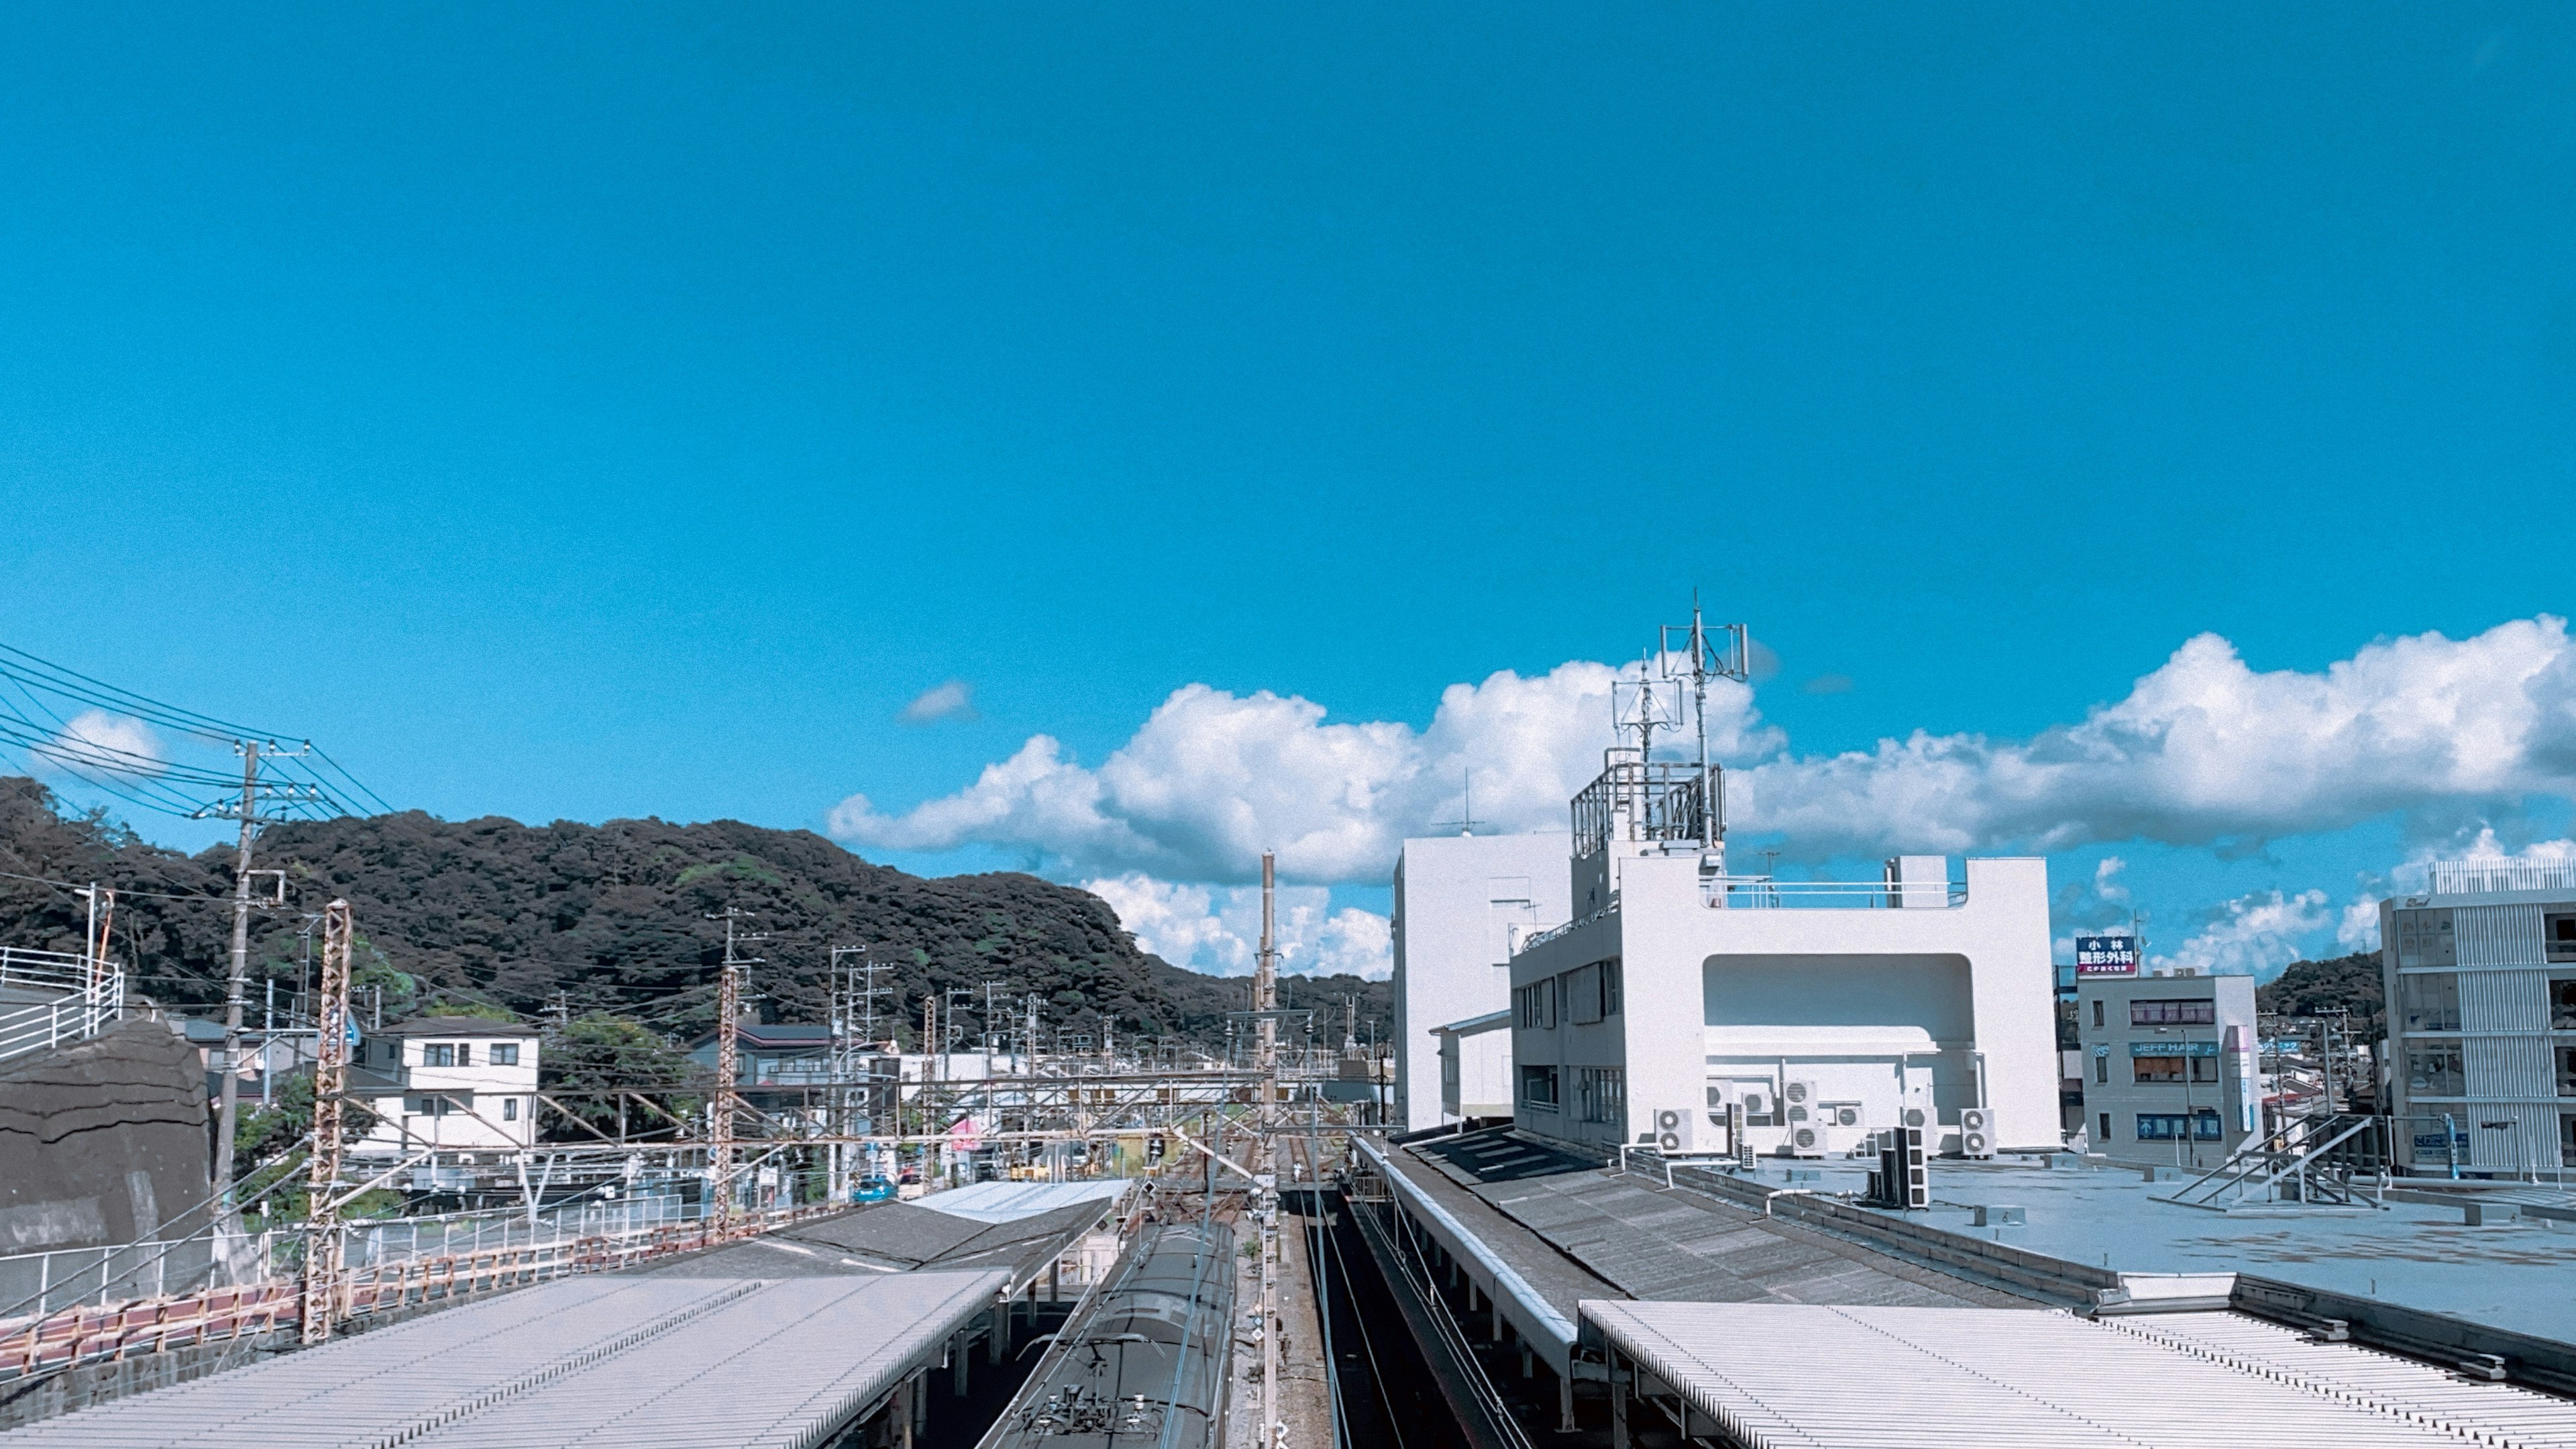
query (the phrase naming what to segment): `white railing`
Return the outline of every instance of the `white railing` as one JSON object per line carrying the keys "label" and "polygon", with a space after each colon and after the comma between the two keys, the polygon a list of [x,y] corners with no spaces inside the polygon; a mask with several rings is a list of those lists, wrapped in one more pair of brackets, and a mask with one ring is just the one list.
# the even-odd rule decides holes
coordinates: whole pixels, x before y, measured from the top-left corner
{"label": "white railing", "polygon": [[2503,858],[2474,858],[2465,860],[2432,862],[2429,868],[2432,893],[2439,895],[2483,894],[2501,892],[2576,889],[2576,861],[2521,861]]}
{"label": "white railing", "polygon": [[1910,905],[1919,908],[1950,908],[1966,904],[1967,886],[1958,882],[1925,882],[1781,880],[1766,876],[1719,876],[1701,881],[1702,903],[1732,909],[1842,907],[1851,908],[1891,908]]}
{"label": "white railing", "polygon": [[[121,967],[107,962],[95,984],[88,981],[89,964],[83,958],[65,957],[78,965],[80,975],[68,985],[68,994],[49,1002],[0,1011],[0,1060],[79,1041],[97,1032],[121,1017],[125,983]],[[11,970],[7,985],[45,985],[23,971]],[[9,954],[8,948],[0,948],[0,958]]]}
{"label": "white railing", "polygon": [[89,957],[73,953],[34,950],[0,944],[0,987],[32,987],[59,992],[75,991],[87,987],[93,974],[93,963]]}
{"label": "white railing", "polygon": [[[299,1231],[273,1230],[234,1240],[216,1271],[209,1237],[54,1250],[0,1257],[0,1317],[42,1316],[64,1310],[197,1291],[213,1282],[256,1283],[287,1280],[300,1271],[303,1239]],[[348,1223],[342,1258],[350,1269],[389,1268],[413,1260],[532,1250],[561,1250],[580,1243],[615,1243],[699,1222],[676,1195],[648,1194],[610,1202],[592,1201],[540,1213],[533,1224],[523,1210],[485,1211],[377,1221]]]}

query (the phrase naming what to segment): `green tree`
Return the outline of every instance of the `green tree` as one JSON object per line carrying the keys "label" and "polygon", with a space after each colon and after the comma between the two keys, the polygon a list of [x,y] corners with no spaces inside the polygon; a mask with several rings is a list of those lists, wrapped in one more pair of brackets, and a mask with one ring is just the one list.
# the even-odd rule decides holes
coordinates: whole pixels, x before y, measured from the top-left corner
{"label": "green tree", "polygon": [[[286,1178],[287,1184],[262,1202],[253,1213],[263,1226],[302,1219],[309,1211],[309,1193],[304,1186],[309,1160],[302,1152],[271,1162],[301,1142],[314,1128],[314,1078],[308,1073],[285,1079],[268,1106],[245,1106],[236,1134],[233,1172],[245,1202]],[[377,1123],[378,1116],[355,1098],[342,1101],[341,1139],[344,1146],[362,1139]]]}
{"label": "green tree", "polygon": [[[680,1121],[693,1121],[707,1087],[702,1073],[678,1047],[633,1018],[596,1012],[579,1016],[547,1037],[541,1054],[540,1089],[562,1106],[544,1106],[540,1116],[541,1132],[551,1141],[593,1141],[592,1132],[615,1136],[621,1119],[618,1091],[634,1092]],[[629,1136],[662,1136],[671,1128],[670,1120],[630,1104],[623,1120]]]}

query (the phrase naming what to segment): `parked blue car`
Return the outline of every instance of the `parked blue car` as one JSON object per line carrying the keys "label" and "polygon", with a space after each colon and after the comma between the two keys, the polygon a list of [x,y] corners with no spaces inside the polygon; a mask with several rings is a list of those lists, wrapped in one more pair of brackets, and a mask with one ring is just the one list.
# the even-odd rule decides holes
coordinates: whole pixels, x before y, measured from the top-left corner
{"label": "parked blue car", "polygon": [[864,1204],[888,1201],[895,1197],[895,1185],[887,1179],[876,1175],[860,1178],[851,1190],[851,1202]]}

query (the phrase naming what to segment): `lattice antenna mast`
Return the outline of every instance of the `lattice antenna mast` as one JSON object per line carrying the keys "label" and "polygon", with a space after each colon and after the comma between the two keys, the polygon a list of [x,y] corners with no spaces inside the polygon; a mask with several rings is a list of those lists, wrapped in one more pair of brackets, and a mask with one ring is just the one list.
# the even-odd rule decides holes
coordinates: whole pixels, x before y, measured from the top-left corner
{"label": "lattice antenna mast", "polygon": [[1724,808],[1722,775],[1709,753],[1706,718],[1707,690],[1712,679],[1730,679],[1743,683],[1748,677],[1749,641],[1745,624],[1722,625],[1713,630],[1706,626],[1695,590],[1689,624],[1662,626],[1659,655],[1660,672],[1666,679],[1689,684],[1693,694],[1702,800],[1702,848],[1713,853],[1723,848]]}
{"label": "lattice antenna mast", "polygon": [[342,1163],[343,1110],[352,1021],[349,1012],[350,967],[354,936],[352,909],[346,899],[334,899],[323,913],[324,949],[316,1015],[317,1036],[313,1115],[313,1142],[309,1162],[309,1208],[301,1328],[302,1341],[308,1345],[328,1339],[338,1313],[343,1246],[340,1235],[338,1194]]}
{"label": "lattice antenna mast", "polygon": [[737,941],[765,939],[763,935],[738,933],[739,908],[728,905],[722,913],[711,913],[707,918],[724,920],[726,929],[725,954],[719,985],[717,1044],[717,1073],[709,1164],[710,1189],[715,1196],[713,1235],[721,1241],[732,1231],[733,1197],[732,1176],[738,1096],[738,1023],[742,967],[761,963],[761,958],[739,958]]}

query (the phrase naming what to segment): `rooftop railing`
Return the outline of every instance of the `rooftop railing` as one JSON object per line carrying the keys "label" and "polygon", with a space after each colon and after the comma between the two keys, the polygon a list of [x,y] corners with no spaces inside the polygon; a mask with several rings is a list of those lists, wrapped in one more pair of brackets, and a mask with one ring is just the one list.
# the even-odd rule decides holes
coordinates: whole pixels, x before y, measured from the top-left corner
{"label": "rooftop railing", "polygon": [[1700,883],[1703,904],[1736,909],[1844,907],[1851,908],[1955,908],[1967,903],[1967,889],[1964,883],[1910,881],[1900,885],[1885,880],[1857,881],[1782,880],[1767,876],[1723,876],[1706,878]]}
{"label": "rooftop railing", "polygon": [[2576,861],[2520,861],[2501,858],[2474,858],[2462,860],[2433,862],[2429,868],[2432,892],[2441,895],[2479,894],[2516,891],[2576,890]]}

